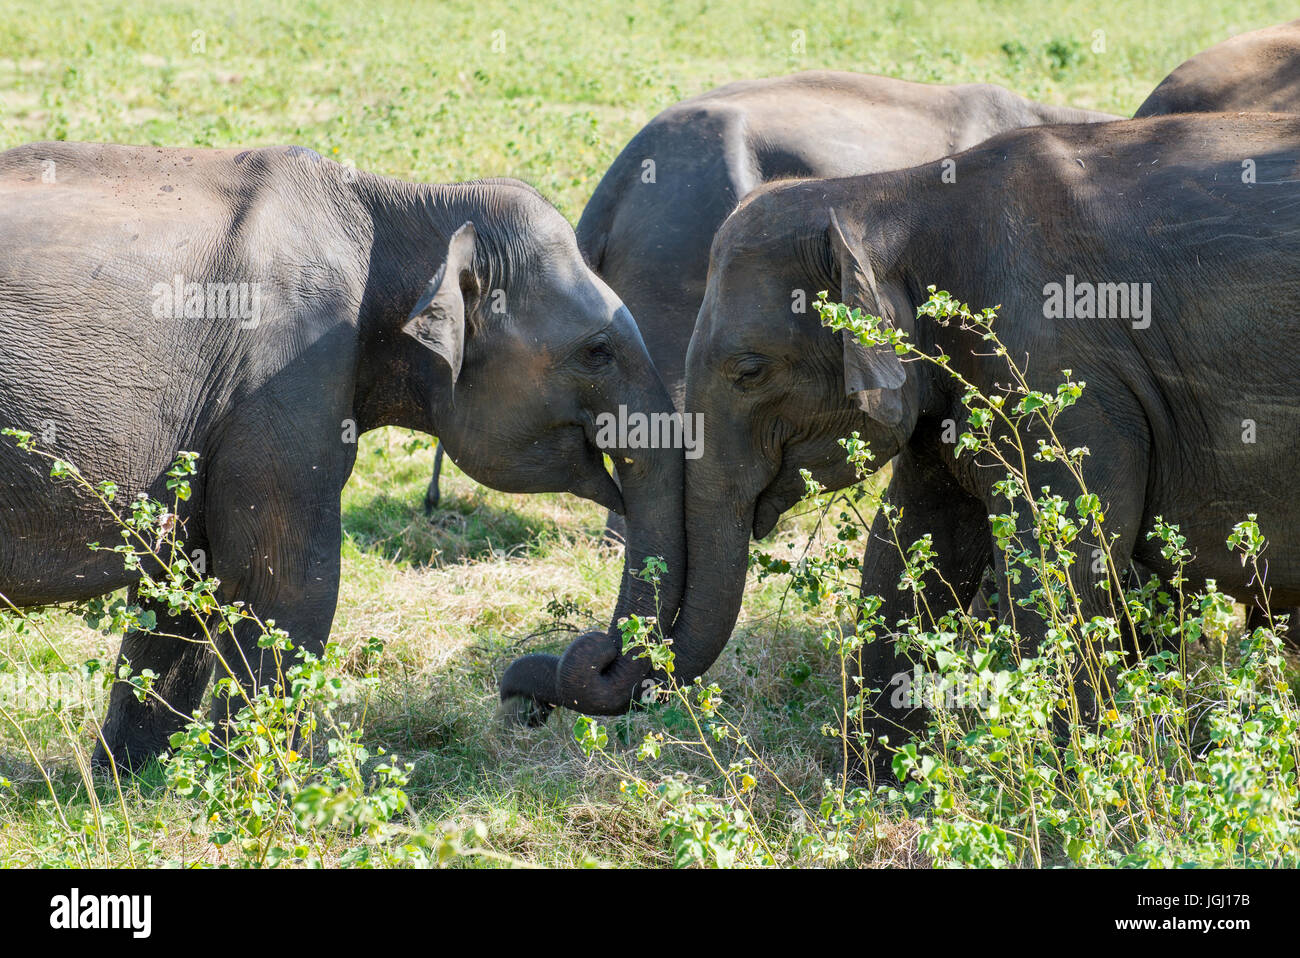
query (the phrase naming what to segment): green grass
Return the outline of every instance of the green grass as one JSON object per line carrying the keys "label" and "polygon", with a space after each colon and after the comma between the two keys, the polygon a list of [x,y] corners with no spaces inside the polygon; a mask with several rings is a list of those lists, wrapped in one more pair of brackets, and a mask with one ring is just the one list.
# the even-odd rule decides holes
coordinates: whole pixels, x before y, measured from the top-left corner
{"label": "green grass", "polygon": [[[995,81],[1034,98],[1129,114],[1164,75],[1188,56],[1228,36],[1291,18],[1288,4],[1189,2],[1172,18],[1162,3],[1042,4],[1026,0],[917,4],[749,0],[745,2],[511,3],[494,0],[350,4],[233,0],[218,10],[203,4],[83,4],[13,0],[0,23],[0,147],[46,138],[172,145],[247,146],[294,142],[388,175],[433,181],[511,174],[534,182],[573,220],[616,152],[641,125],[663,106],[730,80],[819,68],[857,70],[933,82]],[[1094,30],[1105,34],[1105,53],[1092,53]],[[802,31],[803,51],[795,53],[796,31]]]}
{"label": "green grass", "polygon": [[[758,0],[641,3],[583,2],[285,3],[274,0],[139,5],[10,0],[0,22],[0,148],[47,138],[167,145],[236,146],[296,143],[383,174],[433,182],[512,174],[536,184],[572,221],[619,148],[653,114],[672,102],[730,80],[818,68],[850,69],[934,82],[990,81],[1041,100],[1130,114],[1168,70],[1207,45],[1293,16],[1287,3],[1186,2],[1173,17],[1162,3],[1045,4],[1031,0],[918,4]],[[602,623],[616,592],[621,556],[600,542],[604,514],[594,505],[561,495],[515,496],[482,489],[446,463],[442,507],[430,521],[421,512],[433,451],[401,430],[382,430],[363,438],[357,468],[344,498],[343,580],[333,639],[355,651],[372,635],[384,640],[382,691],[368,714],[367,739],[417,763],[410,791],[420,820],[478,818],[489,825],[489,847],[532,864],[668,864],[671,858],[651,809],[623,798],[609,763],[586,757],[573,740],[573,715],[561,712],[543,730],[505,730],[494,720],[496,676],[522,650],[561,650],[571,638],[545,610],[550,598],[577,605],[567,625]],[[722,686],[735,717],[792,791],[814,807],[838,750],[819,728],[834,717],[836,677],[813,618],[792,610],[779,584],[751,582],[737,632],[711,676]],[[0,737],[0,865],[59,860],[44,823],[46,786],[10,728]],[[137,834],[184,861],[220,861],[220,853],[188,831],[192,810],[162,790],[156,768],[126,788],[126,813]],[[32,637],[12,636],[5,656],[30,672],[96,657],[111,663],[117,642],[52,613],[53,651]],[[24,726],[66,807],[90,807],[67,748],[66,729],[29,706]],[[907,821],[883,821],[856,863],[913,863]],[[610,724],[611,741],[636,744],[648,730],[679,719],[641,714]],[[815,535],[810,518],[784,521],[775,547],[802,549]],[[780,830],[791,805],[779,792],[760,788],[757,809]],[[701,760],[666,750],[654,771],[700,770]],[[1096,30],[1105,31],[1105,53],[1091,52]],[[86,704],[101,713],[102,693]]]}

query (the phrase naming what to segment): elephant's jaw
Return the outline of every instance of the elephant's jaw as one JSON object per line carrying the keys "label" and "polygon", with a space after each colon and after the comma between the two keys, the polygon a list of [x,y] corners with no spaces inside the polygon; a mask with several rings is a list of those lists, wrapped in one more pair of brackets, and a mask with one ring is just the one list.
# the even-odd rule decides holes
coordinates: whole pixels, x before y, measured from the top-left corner
{"label": "elephant's jaw", "polygon": [[753,537],[760,540],[765,538],[772,532],[780,518],[789,507],[775,495],[766,491],[759,498],[755,506],[752,530]]}
{"label": "elephant's jaw", "polygon": [[583,477],[572,485],[568,491],[577,496],[596,502],[607,509],[620,515],[626,514],[626,506],[621,490],[610,475],[602,470],[598,473]]}

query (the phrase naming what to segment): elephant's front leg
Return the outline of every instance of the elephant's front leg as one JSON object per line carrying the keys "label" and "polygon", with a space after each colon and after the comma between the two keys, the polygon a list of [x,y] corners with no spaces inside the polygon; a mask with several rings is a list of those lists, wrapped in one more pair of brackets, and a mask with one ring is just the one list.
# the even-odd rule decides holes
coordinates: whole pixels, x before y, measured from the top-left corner
{"label": "elephant's front leg", "polygon": [[427,517],[431,517],[440,503],[441,494],[440,485],[440,480],[445,452],[442,442],[438,439],[436,449],[432,475],[426,491],[424,503],[424,512]]}
{"label": "elephant's front leg", "polygon": [[[234,678],[228,694],[214,695],[211,717],[221,731],[257,690],[276,684],[299,651],[321,654],[328,638],[336,606],[339,582],[341,535],[340,494],[353,463],[355,446],[348,443],[324,449],[304,448],[302,437],[324,433],[302,427],[290,435],[292,424],[250,418],[248,431],[227,439],[227,445],[214,456],[207,483],[206,524],[211,545],[211,570],[221,583],[219,598],[226,603],[238,601],[257,618],[222,631],[216,638],[216,678]],[[294,651],[287,654],[262,644],[263,626],[286,631]],[[307,455],[318,457],[304,465]]]}
{"label": "elephant's front leg", "polygon": [[[190,613],[175,617],[168,614],[166,607],[144,602],[143,607],[156,615],[157,625],[153,632],[135,631],[123,637],[117,668],[129,667],[131,675],[139,675],[147,670],[155,675],[148,692],[141,697],[131,682],[119,681],[112,686],[109,707],[93,757],[94,764],[107,767],[110,759],[120,767],[135,770],[166,750],[171,735],[180,730],[199,706],[212,673],[212,651],[197,620]],[[134,588],[129,599],[136,601]]]}
{"label": "elephant's front leg", "polygon": [[[1095,617],[1115,617],[1120,636],[1125,635],[1121,599],[1118,595],[1113,608],[1099,586],[1106,573],[1094,571],[1099,563],[1093,544],[1081,542],[1066,576],[1057,575],[1062,559],[1049,560],[1049,571],[1044,572],[1038,562],[1028,565],[1011,564],[1004,553],[995,555],[995,575],[1000,591],[1008,598],[1000,613],[1001,624],[1010,626],[1018,639],[1017,656],[1032,656],[1040,653],[1049,631],[1054,628],[1079,636],[1079,624]],[[1094,642],[1087,647],[1081,646],[1070,657],[1071,683],[1078,706],[1079,716],[1086,723],[1095,722],[1099,714],[1099,694],[1112,687],[1117,668],[1103,664],[1103,653],[1121,649],[1120,639],[1097,642],[1102,633],[1093,633]],[[1063,585],[1068,577],[1069,589],[1057,588],[1052,604],[1056,608],[1046,616],[1036,609],[1046,601],[1043,592],[1045,578]],[[1055,719],[1058,734],[1066,736],[1070,717],[1061,712]]]}
{"label": "elephant's front leg", "polygon": [[[896,509],[892,525],[883,508],[875,516],[863,562],[862,595],[877,595],[883,600],[878,612],[884,631],[861,651],[860,670],[865,701],[862,730],[877,782],[890,775],[892,752],[879,741],[886,736],[895,747],[922,729],[928,716],[920,700],[923,687],[917,687],[916,668],[926,669],[926,664],[896,650],[895,639],[898,623],[921,612],[923,628],[929,626],[925,610],[936,617],[954,608],[965,611],[976,593],[989,558],[986,515],[981,503],[961,489],[941,464],[907,449],[894,460],[893,475],[883,500]],[[922,602],[913,590],[898,587],[906,567],[905,550],[927,533],[931,535],[935,553],[932,570],[923,577]]]}
{"label": "elephant's front leg", "polygon": [[[213,562],[226,594],[224,568],[234,575],[229,600],[243,600],[257,619],[240,622],[234,629],[222,632],[217,639],[217,679],[229,676],[238,682],[226,693],[213,697],[212,717],[219,730],[229,729],[229,722],[257,691],[280,684],[302,651],[320,655],[328,638],[337,602],[341,540],[340,519],[336,499],[333,509],[317,509],[305,513],[306,520],[288,525],[274,520],[261,524],[249,535],[215,539]],[[287,633],[293,649],[285,653],[261,641],[271,626]]]}

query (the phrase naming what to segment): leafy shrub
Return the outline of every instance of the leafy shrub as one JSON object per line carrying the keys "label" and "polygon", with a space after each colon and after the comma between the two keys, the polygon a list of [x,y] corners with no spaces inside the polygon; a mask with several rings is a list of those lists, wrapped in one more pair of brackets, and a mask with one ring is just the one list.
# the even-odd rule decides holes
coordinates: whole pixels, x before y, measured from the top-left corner
{"label": "leafy shrub", "polygon": [[[96,499],[120,528],[122,543],[105,549],[121,554],[125,567],[138,575],[133,600],[98,598],[68,607],[93,628],[121,634],[136,630],[154,633],[158,641],[181,641],[179,637],[158,633],[157,617],[140,600],[166,607],[171,616],[188,616],[219,663],[215,694],[233,700],[233,718],[220,729],[198,712],[170,740],[171,751],[159,761],[163,787],[189,809],[192,834],[205,838],[218,863],[251,867],[439,865],[465,855],[488,854],[468,844],[483,836],[482,824],[423,826],[411,820],[406,786],[412,766],[362,745],[366,703],[378,679],[371,673],[350,676],[339,647],[329,643],[320,656],[295,648],[289,635],[241,604],[221,602],[218,580],[200,572],[180,537],[185,522],[177,517],[197,468],[197,454],[182,451],[166,476],[173,501],[168,506],[141,493],[119,512],[117,486],[108,480],[93,485],[72,465],[38,448],[30,432],[3,430],[21,448],[51,461],[51,476]],[[169,864],[164,852],[132,838],[119,769],[108,770],[117,809],[109,810],[96,800],[70,811],[25,732],[23,716],[0,705],[0,716],[28,745],[28,757],[49,785],[49,798],[41,800],[45,837],[27,864]],[[254,692],[238,683],[216,640],[249,622],[257,629],[257,647],[274,652],[277,669],[270,683]],[[75,755],[84,796],[100,796],[104,784],[93,776],[75,723],[61,717],[62,738]],[[0,630],[17,634],[40,630],[41,614],[10,606],[0,613]],[[135,674],[126,662],[115,677],[130,684],[140,701],[151,696],[168,708],[153,687],[156,676],[147,669]],[[77,667],[82,678],[101,677],[101,690],[110,684],[111,671],[94,659]],[[85,701],[82,716],[102,742],[94,703]],[[383,646],[372,638],[365,651],[375,661]]]}
{"label": "leafy shrub", "polygon": [[[934,287],[919,314],[980,334],[1012,373],[1008,392],[988,397],[963,380],[968,421],[953,454],[992,456],[1006,472],[998,488],[1007,510],[989,518],[1008,569],[1036,586],[1024,602],[1048,622],[1047,639],[1035,647],[1010,626],[971,616],[951,596],[929,595],[924,582],[936,559],[930,537],[897,545],[906,562],[897,587],[913,595],[913,616],[897,624],[882,621],[880,597],[859,594],[861,536],[849,513],[870,496],[862,486],[832,497],[805,473],[806,501],[827,516],[835,535],[822,553],[791,560],[756,551],[751,558],[761,577],[784,577],[800,603],[825,617],[824,643],[840,663],[839,725],[823,729],[841,742],[842,762],[817,809],[805,808],[724,712],[722,689],[699,680],[685,689],[672,680],[672,649],[653,619],[623,622],[625,649],[640,650],[668,680],[660,694],[689,716],[694,735],[648,733],[636,756],[645,761],[672,747],[706,755],[711,774],[653,780],[610,751],[604,729],[591,718],[578,721],[579,744],[618,765],[626,794],[653,804],[677,864],[758,866],[855,862],[892,812],[904,808],[915,822],[917,849],[938,866],[1291,866],[1300,865],[1300,801],[1296,777],[1300,748],[1300,714],[1281,650],[1285,616],[1232,640],[1233,602],[1209,581],[1201,592],[1188,592],[1183,572],[1190,557],[1177,526],[1158,518],[1151,534],[1176,572],[1171,581],[1130,584],[1110,553],[1101,501],[1087,487],[1081,465],[1089,450],[1063,446],[1054,427],[1086,387],[1067,371],[1054,393],[1032,389],[996,337],[994,309],[976,313]],[[881,689],[863,689],[854,664],[865,644],[892,641],[926,674],[927,727],[914,741],[889,743],[897,782],[868,783],[859,762],[869,699]],[[817,305],[825,325],[939,368],[960,381],[947,356],[925,354],[880,320],[821,296]],[[1083,533],[1102,544],[1111,614],[1088,617],[1070,583],[1071,547]],[[801,822],[778,844],[756,814],[760,780],[794,800]],[[1252,514],[1233,528],[1227,543],[1263,582],[1264,539]],[[1029,494],[1026,464],[1037,459],[1063,463],[1079,488]],[[861,478],[867,473],[871,452],[857,433],[840,442]],[[1121,634],[1138,634],[1164,650],[1132,661],[1121,652]],[[1096,701],[1095,722],[1074,678],[1082,672]],[[898,518],[889,503],[876,502],[895,528]],[[1041,438],[1028,450],[1023,438],[1031,425]],[[645,574],[654,582],[662,569],[648,564]],[[1021,512],[1032,520],[1026,537]]]}

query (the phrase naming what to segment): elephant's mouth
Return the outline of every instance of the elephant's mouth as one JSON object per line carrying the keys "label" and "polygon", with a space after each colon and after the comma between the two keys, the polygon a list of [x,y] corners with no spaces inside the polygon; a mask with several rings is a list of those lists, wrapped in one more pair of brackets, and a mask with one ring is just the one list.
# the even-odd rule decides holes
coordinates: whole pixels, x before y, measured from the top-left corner
{"label": "elephant's mouth", "polygon": [[808,443],[792,444],[788,443],[781,447],[775,478],[756,496],[752,532],[755,539],[762,539],[770,534],[783,514],[798,504],[808,492],[800,469],[807,469],[826,490],[844,489],[858,481],[858,477],[837,445],[828,453],[822,446]]}
{"label": "elephant's mouth", "polygon": [[792,475],[788,475],[786,470],[782,469],[775,480],[766,487],[757,497],[755,501],[752,530],[753,538],[761,540],[771,533],[782,515],[800,500],[804,491],[803,481],[796,470]]}
{"label": "elephant's mouth", "polygon": [[752,532],[754,538],[760,540],[768,536],[775,527],[786,508],[778,503],[770,490],[765,490],[759,497],[755,505]]}
{"label": "elephant's mouth", "polygon": [[580,475],[568,489],[571,493],[591,500],[620,515],[625,515],[626,508],[619,484],[606,468],[604,451],[596,444],[594,421],[587,415],[582,421],[573,423],[571,427],[582,433],[580,441],[585,453]]}

